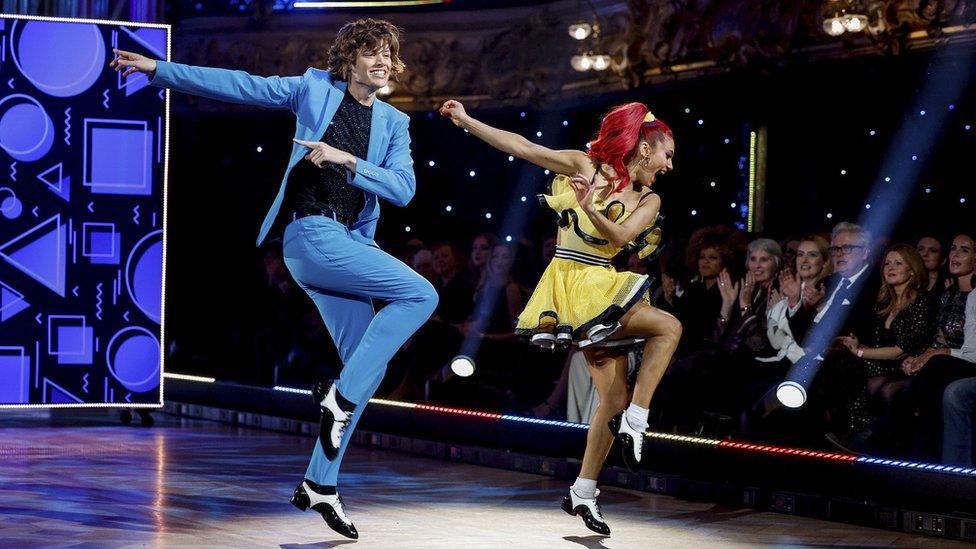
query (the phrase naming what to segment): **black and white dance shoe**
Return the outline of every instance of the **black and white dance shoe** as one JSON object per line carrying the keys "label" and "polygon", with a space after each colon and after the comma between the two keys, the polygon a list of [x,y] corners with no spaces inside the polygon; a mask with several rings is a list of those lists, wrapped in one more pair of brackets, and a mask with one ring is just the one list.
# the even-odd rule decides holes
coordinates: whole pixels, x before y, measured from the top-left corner
{"label": "black and white dance shoe", "polygon": [[574,516],[580,516],[587,528],[597,533],[608,536],[610,535],[610,530],[603,518],[601,510],[597,500],[601,491],[596,490],[594,498],[590,499],[579,497],[571,488],[569,494],[565,496],[562,502],[561,508],[567,513]]}
{"label": "black and white dance shoe", "polygon": [[340,445],[345,431],[351,420],[352,412],[343,410],[339,405],[337,399],[337,392],[335,383],[317,382],[313,389],[313,397],[321,409],[320,432],[319,440],[325,455],[330,461],[337,457]]}
{"label": "black and white dance shoe", "polygon": [[310,507],[315,511],[321,514],[329,527],[341,535],[353,539],[358,539],[359,535],[357,529],[345,514],[343,502],[334,487],[321,486],[306,479],[296,487],[290,502],[296,507],[304,512]]}
{"label": "black and white dance shoe", "polygon": [[633,428],[627,420],[627,414],[622,412],[611,419],[608,424],[609,429],[616,439],[620,441],[622,450],[623,460],[628,469],[635,473],[638,470],[642,456],[642,452],[644,439],[644,433]]}

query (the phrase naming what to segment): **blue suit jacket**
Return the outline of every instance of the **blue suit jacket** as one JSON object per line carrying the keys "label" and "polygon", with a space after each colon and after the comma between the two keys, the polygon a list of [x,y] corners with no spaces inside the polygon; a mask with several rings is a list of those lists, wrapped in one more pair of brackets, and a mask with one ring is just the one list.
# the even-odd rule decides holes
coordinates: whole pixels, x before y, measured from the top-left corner
{"label": "blue suit jacket", "polygon": [[[241,71],[191,66],[157,60],[157,69],[151,83],[157,86],[224,101],[268,107],[290,108],[297,116],[295,137],[302,140],[320,141],[340,104],[347,86],[346,82],[334,80],[328,71],[310,68],[300,77],[257,77]],[[416,184],[408,130],[409,117],[378,98],[373,104],[367,158],[357,160],[356,175],[347,172],[347,182],[365,191],[365,206],[351,228],[354,238],[373,246],[376,226],[380,214],[378,198],[382,198],[398,206],[405,206],[415,194]],[[303,158],[308,150],[294,143],[287,168],[274,201],[263,222],[256,244],[261,245],[274,223],[282,204],[290,171]]]}

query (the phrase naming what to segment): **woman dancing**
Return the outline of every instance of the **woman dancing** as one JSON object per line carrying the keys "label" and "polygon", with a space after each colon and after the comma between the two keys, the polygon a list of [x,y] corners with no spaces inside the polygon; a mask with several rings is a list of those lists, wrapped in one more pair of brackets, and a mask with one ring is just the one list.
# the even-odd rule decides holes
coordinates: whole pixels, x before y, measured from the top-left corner
{"label": "woman dancing", "polygon": [[[601,402],[591,420],[581,471],[561,505],[568,514],[581,516],[588,529],[608,536],[610,532],[598,505],[597,478],[615,437],[621,441],[626,466],[636,470],[641,460],[649,403],[680,339],[682,325],[676,318],[648,304],[648,276],[627,272],[617,273],[609,262],[621,249],[635,250],[645,259],[659,246],[660,230],[656,227],[661,200],[650,188],[658,177],[673,169],[674,141],[670,128],[640,103],[629,103],[614,108],[604,118],[588,152],[573,150],[555,150],[533,143],[519,135],[490,126],[469,116],[460,102],[451,99],[443,104],[439,112],[457,125],[497,149],[557,173],[549,193],[539,197],[542,204],[558,213],[557,251],[520,316],[515,331],[542,346],[574,343],[583,348]],[[609,339],[645,338],[644,352],[632,397],[628,406],[626,353],[596,351],[593,344]]]}

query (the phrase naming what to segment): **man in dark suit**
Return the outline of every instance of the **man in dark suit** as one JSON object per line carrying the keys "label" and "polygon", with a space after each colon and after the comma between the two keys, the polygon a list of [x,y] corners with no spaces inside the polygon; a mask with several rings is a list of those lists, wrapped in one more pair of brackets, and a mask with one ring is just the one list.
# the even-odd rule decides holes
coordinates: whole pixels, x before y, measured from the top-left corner
{"label": "man in dark suit", "polygon": [[[842,448],[857,447],[869,436],[866,425],[855,425],[849,413],[850,405],[864,386],[866,374],[862,366],[847,353],[834,352],[834,339],[840,335],[855,335],[863,340],[872,326],[877,291],[880,284],[879,275],[871,265],[870,233],[854,223],[843,222],[834,227],[829,248],[835,272],[827,282],[821,292],[807,290],[804,300],[789,311],[789,326],[797,341],[802,341],[806,354],[796,364],[787,376],[788,380],[804,380],[810,394],[810,401],[807,406],[808,412],[815,417],[828,418],[831,432],[827,434],[828,440]],[[835,436],[834,431],[845,433]]]}

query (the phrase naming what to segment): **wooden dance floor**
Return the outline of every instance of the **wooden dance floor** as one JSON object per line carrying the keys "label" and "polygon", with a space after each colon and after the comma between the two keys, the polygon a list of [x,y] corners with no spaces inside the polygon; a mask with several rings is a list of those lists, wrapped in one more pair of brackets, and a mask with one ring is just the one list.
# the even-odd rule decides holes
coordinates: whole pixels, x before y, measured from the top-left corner
{"label": "wooden dance floor", "polygon": [[356,447],[349,452],[339,490],[362,537],[357,541],[347,540],[329,530],[317,513],[301,513],[287,502],[294,486],[301,480],[313,439],[222,425],[210,422],[177,420],[157,413],[157,426],[150,428],[118,426],[114,416],[61,414],[54,420],[43,414],[0,414],[0,547],[250,547],[321,548],[342,546],[370,548],[586,548],[717,547],[767,545],[788,546],[963,547],[967,544],[753,510],[728,508],[616,488],[603,489],[603,510],[614,533],[608,539],[586,530],[579,518],[564,514],[558,505],[568,486],[568,481]]}

